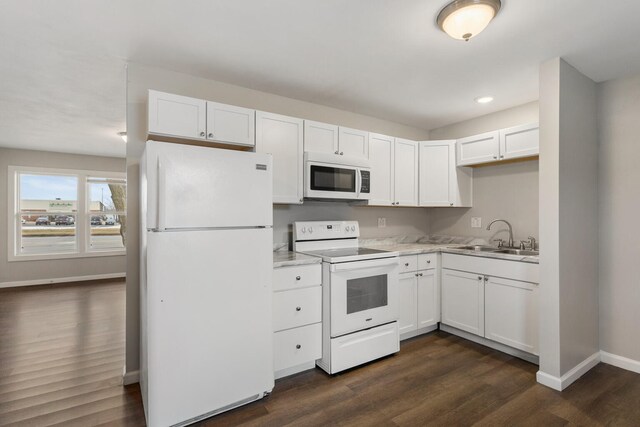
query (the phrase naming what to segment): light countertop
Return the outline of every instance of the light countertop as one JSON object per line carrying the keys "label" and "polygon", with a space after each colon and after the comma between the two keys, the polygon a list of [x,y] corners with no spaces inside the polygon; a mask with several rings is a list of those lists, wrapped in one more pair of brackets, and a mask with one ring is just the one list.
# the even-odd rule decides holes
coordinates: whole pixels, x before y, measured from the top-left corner
{"label": "light countertop", "polygon": [[292,266],[312,264],[319,264],[323,261],[320,257],[316,257],[294,252],[290,251],[274,251],[273,254],[273,267],[275,268],[288,266]]}

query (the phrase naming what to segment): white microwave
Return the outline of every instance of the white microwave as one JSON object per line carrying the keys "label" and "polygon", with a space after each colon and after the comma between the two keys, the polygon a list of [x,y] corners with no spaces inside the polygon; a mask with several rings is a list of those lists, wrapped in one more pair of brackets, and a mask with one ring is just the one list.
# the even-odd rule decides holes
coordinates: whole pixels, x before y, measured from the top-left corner
{"label": "white microwave", "polygon": [[335,154],[313,153],[305,153],[304,171],[304,198],[313,199],[370,200],[370,192],[371,172],[368,162],[362,159],[345,157],[336,158]]}

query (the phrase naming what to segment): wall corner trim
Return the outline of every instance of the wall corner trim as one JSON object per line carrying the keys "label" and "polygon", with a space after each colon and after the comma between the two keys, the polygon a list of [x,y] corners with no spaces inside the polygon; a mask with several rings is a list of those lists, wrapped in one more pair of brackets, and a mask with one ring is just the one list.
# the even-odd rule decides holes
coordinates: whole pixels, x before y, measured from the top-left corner
{"label": "wall corner trim", "polygon": [[635,360],[621,356],[602,351],[600,352],[601,362],[620,368],[640,374],[640,361]]}
{"label": "wall corner trim", "polygon": [[596,352],[581,362],[561,377],[553,376],[539,370],[536,375],[537,382],[541,384],[556,390],[561,391],[565,389],[598,364],[601,360],[600,352]]}
{"label": "wall corner trim", "polygon": [[140,371],[138,370],[134,370],[136,371],[126,372],[123,375],[123,385],[125,386],[137,383],[139,383],[140,375]]}

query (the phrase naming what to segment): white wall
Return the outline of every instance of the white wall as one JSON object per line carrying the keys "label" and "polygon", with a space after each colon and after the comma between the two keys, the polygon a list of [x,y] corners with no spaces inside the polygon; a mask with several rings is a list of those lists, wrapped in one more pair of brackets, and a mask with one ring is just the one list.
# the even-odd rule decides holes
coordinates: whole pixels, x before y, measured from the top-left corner
{"label": "white wall", "polygon": [[541,128],[540,149],[540,232],[541,236],[540,281],[541,330],[540,335],[540,375],[558,379],[599,351],[598,304],[598,210],[597,202],[598,186],[597,162],[598,154],[596,84],[563,60],[557,58],[542,64],[540,76],[540,124]]}
{"label": "white wall", "polygon": [[[380,119],[275,95],[175,72],[130,63],[128,70],[127,130],[128,135],[127,156],[129,234],[127,248],[127,313],[126,370],[131,373],[139,368],[139,224],[138,186],[139,160],[146,138],[147,119],[146,115],[147,89],[153,89],[298,117],[325,122],[416,140],[427,139],[428,131]],[[345,218],[361,220],[365,226],[363,233],[364,237],[395,234],[401,232],[410,234],[428,232],[428,211],[424,209],[357,208],[338,203],[324,206],[319,204],[291,207],[278,207],[274,208],[275,242],[286,241],[287,225],[295,219],[308,219]],[[389,224],[383,233],[370,226],[378,213],[386,215]]]}
{"label": "white wall", "polygon": [[[440,234],[474,236],[490,240],[497,238],[507,239],[506,226],[502,224],[495,224],[490,232],[485,229],[492,219],[501,218],[510,221],[513,227],[515,241],[525,240],[530,236],[538,237],[538,202],[539,198],[538,183],[538,160],[530,160],[522,162],[478,167],[474,169],[473,186],[473,208],[446,208],[432,209],[430,227],[431,233]],[[429,131],[429,139],[455,139],[507,127],[536,122],[539,118],[537,101]],[[482,217],[482,228],[471,228],[471,217]]]}
{"label": "white wall", "polygon": [[600,346],[603,351],[635,360],[640,362],[640,277],[638,273],[638,263],[640,259],[640,230],[636,225],[640,208],[640,169],[637,162],[640,157],[640,75],[602,83],[598,85],[599,169],[599,229],[600,337]]}
{"label": "white wall", "polygon": [[125,256],[116,256],[47,260],[8,262],[8,191],[8,166],[23,166],[106,171],[125,172],[125,159],[117,158],[69,154],[40,151],[0,148],[0,283],[55,279],[70,277],[124,273],[126,269],[126,261]]}

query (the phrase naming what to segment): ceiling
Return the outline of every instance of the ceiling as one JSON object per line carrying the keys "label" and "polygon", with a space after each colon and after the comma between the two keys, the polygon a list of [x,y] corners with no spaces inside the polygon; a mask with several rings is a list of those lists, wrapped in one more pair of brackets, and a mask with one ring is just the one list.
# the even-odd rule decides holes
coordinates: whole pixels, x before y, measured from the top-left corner
{"label": "ceiling", "polygon": [[[448,0],[332,0],[312,1],[290,0],[170,0],[76,0],[36,1],[13,0],[3,2],[0,29],[0,145],[123,156],[125,145],[115,134],[125,127],[125,62],[130,61],[186,73],[398,122],[427,130],[535,100],[538,96],[538,70],[541,62],[559,55],[597,82],[640,72],[640,44],[635,42],[640,3],[636,0],[503,0],[503,8],[488,28],[470,42],[454,41],[435,27],[435,16]],[[485,95],[493,95],[495,102],[479,106],[473,99]]]}

